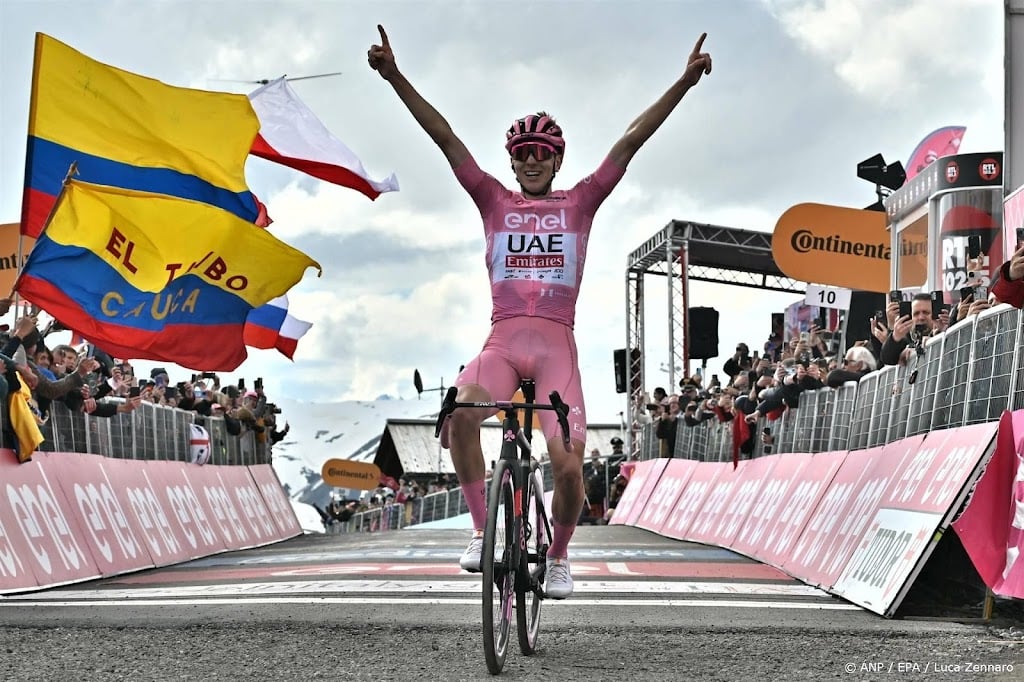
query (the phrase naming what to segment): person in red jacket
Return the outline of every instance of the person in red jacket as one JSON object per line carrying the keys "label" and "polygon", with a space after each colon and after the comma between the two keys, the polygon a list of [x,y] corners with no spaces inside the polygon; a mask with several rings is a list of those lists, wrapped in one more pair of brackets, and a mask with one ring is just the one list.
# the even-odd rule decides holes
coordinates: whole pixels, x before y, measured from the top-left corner
{"label": "person in red jacket", "polygon": [[1021,245],[1013,254],[1008,261],[1004,262],[999,269],[997,277],[991,288],[991,292],[999,302],[1007,303],[1018,308],[1024,307],[1024,245]]}

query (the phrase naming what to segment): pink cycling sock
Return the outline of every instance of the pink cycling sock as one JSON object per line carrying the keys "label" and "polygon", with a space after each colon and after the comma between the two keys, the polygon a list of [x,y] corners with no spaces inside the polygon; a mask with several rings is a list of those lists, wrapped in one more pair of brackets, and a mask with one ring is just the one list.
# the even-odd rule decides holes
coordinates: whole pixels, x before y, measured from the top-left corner
{"label": "pink cycling sock", "polygon": [[474,530],[480,530],[485,527],[487,516],[487,505],[485,485],[485,480],[479,480],[477,481],[462,483],[461,488],[474,525]]}
{"label": "pink cycling sock", "polygon": [[553,519],[553,538],[547,554],[548,558],[567,558],[567,547],[573,535],[576,528],[575,524],[571,525],[563,525]]}

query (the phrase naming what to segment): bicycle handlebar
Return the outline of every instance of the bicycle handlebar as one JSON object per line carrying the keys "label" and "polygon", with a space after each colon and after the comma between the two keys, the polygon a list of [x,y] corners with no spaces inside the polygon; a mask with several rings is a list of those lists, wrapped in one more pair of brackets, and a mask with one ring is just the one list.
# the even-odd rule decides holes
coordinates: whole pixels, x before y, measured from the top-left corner
{"label": "bicycle handlebar", "polygon": [[549,395],[550,404],[524,403],[519,403],[504,401],[480,402],[469,402],[461,403],[456,401],[458,387],[450,387],[445,397],[435,425],[435,438],[440,436],[445,419],[457,409],[470,407],[503,410],[518,409],[551,410],[555,411],[562,434],[564,444],[568,448],[571,442],[570,431],[567,418],[570,408],[560,397],[557,391],[552,391]]}

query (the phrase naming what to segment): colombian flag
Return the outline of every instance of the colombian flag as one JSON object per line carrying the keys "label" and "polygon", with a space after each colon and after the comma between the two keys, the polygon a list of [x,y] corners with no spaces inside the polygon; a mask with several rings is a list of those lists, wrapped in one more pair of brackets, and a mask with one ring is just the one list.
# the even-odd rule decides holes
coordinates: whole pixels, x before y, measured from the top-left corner
{"label": "colombian flag", "polygon": [[220,207],[251,223],[257,218],[258,208],[244,179],[244,164],[260,124],[246,96],[174,87],[101,63],[44,34],[36,35],[21,231],[27,236],[38,237],[72,162],[77,163],[77,178],[86,182],[184,198]]}
{"label": "colombian flag", "polygon": [[283,294],[299,281],[307,267],[321,268],[315,260],[242,219],[204,203],[179,198],[70,181],[51,220],[28,257],[16,290],[113,356],[172,362],[193,369],[230,372],[246,359],[243,333],[248,313]]}

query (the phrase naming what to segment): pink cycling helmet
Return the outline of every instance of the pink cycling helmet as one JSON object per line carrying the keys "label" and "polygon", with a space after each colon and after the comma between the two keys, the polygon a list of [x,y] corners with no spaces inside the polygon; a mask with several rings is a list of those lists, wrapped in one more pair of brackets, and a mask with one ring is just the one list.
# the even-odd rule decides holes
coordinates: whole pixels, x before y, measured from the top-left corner
{"label": "pink cycling helmet", "polygon": [[555,149],[558,154],[564,154],[565,144],[561,129],[553,118],[543,111],[516,120],[508,130],[506,134],[507,141],[505,147],[510,153],[514,146],[530,142],[537,142],[549,145]]}

